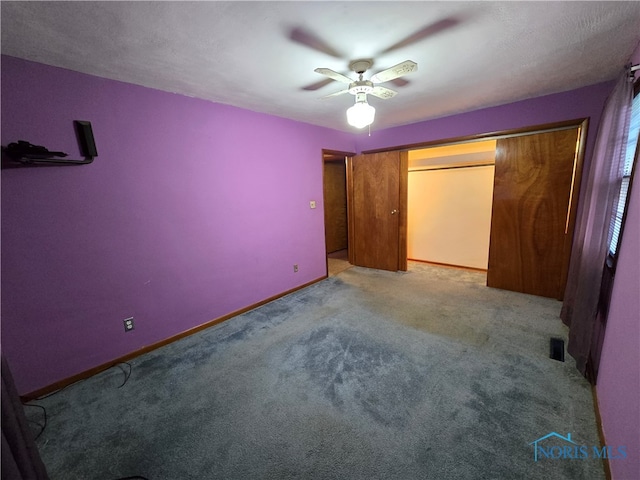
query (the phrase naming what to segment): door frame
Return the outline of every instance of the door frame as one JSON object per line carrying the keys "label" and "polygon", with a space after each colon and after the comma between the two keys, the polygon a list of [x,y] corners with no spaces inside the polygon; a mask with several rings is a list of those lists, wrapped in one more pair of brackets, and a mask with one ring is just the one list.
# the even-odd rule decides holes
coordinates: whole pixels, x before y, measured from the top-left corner
{"label": "door frame", "polygon": [[488,140],[521,135],[526,135],[555,130],[560,130],[575,127],[581,127],[581,137],[579,141],[579,155],[583,157],[586,140],[586,133],[588,129],[589,118],[580,118],[570,120],[555,122],[524,127],[470,135],[447,138],[381,148],[362,151],[361,154],[366,154],[393,151],[406,151],[419,149],[423,148],[445,146],[449,145],[467,143],[480,140]]}
{"label": "door frame", "polygon": [[[323,196],[323,200],[322,204],[323,208],[323,216],[324,214],[325,207],[324,188],[326,180],[324,174],[324,164],[327,162],[345,161],[346,176],[347,214],[347,249],[350,256],[351,249],[349,246],[352,245],[350,235],[351,227],[349,222],[351,217],[349,209],[349,194],[348,190],[349,174],[346,163],[348,158],[356,154],[353,152],[348,152],[329,149],[322,149],[322,176]],[[326,253],[326,222],[323,217],[323,237],[326,266],[326,272],[325,277],[328,277],[329,272],[328,263],[328,257]],[[351,264],[351,257],[349,256],[349,260]]]}

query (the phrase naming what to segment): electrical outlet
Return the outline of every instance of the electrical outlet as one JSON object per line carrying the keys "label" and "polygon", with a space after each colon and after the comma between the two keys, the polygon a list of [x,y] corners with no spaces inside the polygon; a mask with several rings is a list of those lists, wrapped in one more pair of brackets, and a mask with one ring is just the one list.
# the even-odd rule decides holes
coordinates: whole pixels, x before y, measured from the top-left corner
{"label": "electrical outlet", "polygon": [[298,271],[298,264],[294,264],[293,267],[294,274],[295,273],[299,272]]}
{"label": "electrical outlet", "polygon": [[310,207],[311,209],[315,209],[316,207],[316,201],[313,201],[313,200],[308,203],[310,203]]}
{"label": "electrical outlet", "polygon": [[132,317],[124,319],[124,326],[125,332],[128,332],[134,329],[134,319],[135,318]]}

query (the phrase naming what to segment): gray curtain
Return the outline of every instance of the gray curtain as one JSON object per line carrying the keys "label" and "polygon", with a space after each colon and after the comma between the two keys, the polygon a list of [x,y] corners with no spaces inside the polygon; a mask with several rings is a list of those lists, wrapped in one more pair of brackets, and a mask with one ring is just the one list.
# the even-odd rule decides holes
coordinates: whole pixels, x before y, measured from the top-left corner
{"label": "gray curtain", "polygon": [[31,432],[28,426],[24,411],[8,365],[3,354],[1,360],[1,375],[2,379],[1,398],[2,445],[1,450],[1,480],[48,480],[49,478],[43,463],[41,460]]}
{"label": "gray curtain", "polygon": [[583,375],[587,375],[589,357],[596,321],[599,299],[606,259],[608,254],[608,237],[610,220],[614,210],[616,198],[621,184],[626,142],[628,134],[633,92],[628,68],[622,73],[606,102],[597,135],[593,156],[582,188],[585,194],[582,200],[575,229],[568,278],[561,315],[562,321],[570,327],[568,351],[575,359],[577,368]]}

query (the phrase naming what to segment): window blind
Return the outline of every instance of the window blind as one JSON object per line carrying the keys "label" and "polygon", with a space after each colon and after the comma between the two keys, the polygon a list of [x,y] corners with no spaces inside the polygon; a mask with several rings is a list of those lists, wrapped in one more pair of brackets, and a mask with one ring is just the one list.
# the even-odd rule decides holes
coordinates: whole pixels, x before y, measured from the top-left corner
{"label": "window blind", "polygon": [[627,203],[627,198],[634,160],[639,138],[640,130],[640,95],[636,95],[633,101],[629,131],[629,135],[627,140],[621,185],[617,199],[615,211],[609,227],[609,251],[610,255],[615,257],[618,249],[624,213]]}

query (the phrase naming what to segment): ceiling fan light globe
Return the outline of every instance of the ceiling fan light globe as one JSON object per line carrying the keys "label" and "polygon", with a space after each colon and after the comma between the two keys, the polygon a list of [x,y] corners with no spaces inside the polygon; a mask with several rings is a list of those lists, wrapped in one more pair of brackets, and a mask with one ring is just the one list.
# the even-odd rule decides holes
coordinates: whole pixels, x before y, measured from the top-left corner
{"label": "ceiling fan light globe", "polygon": [[347,120],[350,125],[360,129],[372,124],[375,116],[375,108],[370,105],[366,102],[358,102],[347,110]]}

